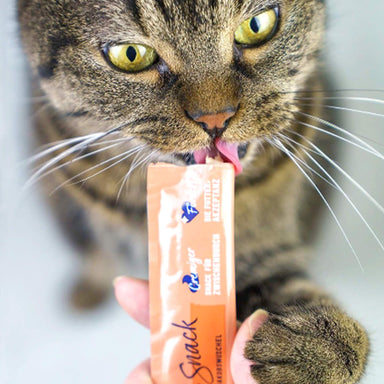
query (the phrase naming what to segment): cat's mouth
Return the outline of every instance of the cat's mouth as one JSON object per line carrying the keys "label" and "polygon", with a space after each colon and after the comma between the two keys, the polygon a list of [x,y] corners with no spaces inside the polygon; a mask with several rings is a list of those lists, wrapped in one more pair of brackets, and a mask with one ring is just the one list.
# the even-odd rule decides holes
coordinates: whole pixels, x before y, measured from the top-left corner
{"label": "cat's mouth", "polygon": [[183,159],[187,165],[198,164],[204,164],[207,162],[207,158],[219,159],[226,163],[231,163],[234,167],[236,176],[242,172],[242,165],[240,161],[245,155],[247,151],[249,143],[242,144],[236,143],[230,143],[220,139],[216,139],[209,148],[208,147],[194,151],[195,152],[182,155]]}

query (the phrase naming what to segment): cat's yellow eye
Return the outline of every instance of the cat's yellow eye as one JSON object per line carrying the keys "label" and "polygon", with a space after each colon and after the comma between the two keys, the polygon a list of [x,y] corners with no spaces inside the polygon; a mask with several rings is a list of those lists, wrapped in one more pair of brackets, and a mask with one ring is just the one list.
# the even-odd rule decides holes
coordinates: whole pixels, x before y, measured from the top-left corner
{"label": "cat's yellow eye", "polygon": [[113,45],[106,48],[105,53],[108,59],[112,65],[123,71],[128,72],[138,72],[143,70],[149,67],[156,62],[158,56],[155,50],[149,46],[137,44],[123,44],[119,45]]}
{"label": "cat's yellow eye", "polygon": [[259,45],[265,42],[271,38],[275,32],[278,24],[278,9],[270,9],[244,21],[237,29],[235,32],[235,41],[239,44],[251,46],[255,45]]}

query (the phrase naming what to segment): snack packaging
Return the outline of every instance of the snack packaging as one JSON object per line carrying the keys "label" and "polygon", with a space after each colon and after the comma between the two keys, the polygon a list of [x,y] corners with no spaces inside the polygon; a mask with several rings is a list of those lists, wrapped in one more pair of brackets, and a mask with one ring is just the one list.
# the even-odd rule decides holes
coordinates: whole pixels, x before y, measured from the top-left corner
{"label": "snack packaging", "polygon": [[155,384],[233,384],[230,369],[230,353],[236,330],[235,276],[234,265],[234,169],[231,164],[208,164],[183,167],[160,163],[148,167],[147,196],[148,204],[149,260],[151,351],[151,375]]}

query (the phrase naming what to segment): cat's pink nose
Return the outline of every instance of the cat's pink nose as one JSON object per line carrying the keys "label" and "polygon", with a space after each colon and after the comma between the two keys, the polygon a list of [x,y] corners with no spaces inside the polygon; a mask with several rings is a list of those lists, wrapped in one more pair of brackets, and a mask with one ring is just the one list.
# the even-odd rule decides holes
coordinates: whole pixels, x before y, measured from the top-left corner
{"label": "cat's pink nose", "polygon": [[206,125],[206,129],[212,130],[212,129],[216,128],[223,129],[233,115],[234,117],[235,111],[224,111],[226,112],[221,112],[213,114],[205,114],[193,119],[197,122],[203,123]]}
{"label": "cat's pink nose", "polygon": [[199,112],[193,113],[187,112],[188,115],[195,121],[201,124],[203,128],[211,137],[216,136],[214,137],[219,137],[223,133],[226,128],[228,124],[230,119],[236,114],[237,108],[229,107],[224,110],[215,113]]}

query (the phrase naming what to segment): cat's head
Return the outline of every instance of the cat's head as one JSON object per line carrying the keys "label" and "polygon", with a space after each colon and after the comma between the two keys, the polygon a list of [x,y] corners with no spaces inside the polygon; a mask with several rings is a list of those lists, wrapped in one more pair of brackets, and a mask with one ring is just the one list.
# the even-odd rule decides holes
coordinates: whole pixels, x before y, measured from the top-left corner
{"label": "cat's head", "polygon": [[133,136],[163,153],[184,157],[188,163],[194,157],[199,162],[204,162],[206,155],[221,153],[222,157],[240,167],[238,156],[243,157],[249,145],[254,145],[263,137],[289,126],[295,109],[294,102],[295,92],[303,88],[315,69],[318,53],[321,46],[324,20],[324,2],[320,0],[60,0],[19,0],[19,14],[23,43],[34,71],[39,76],[42,87],[59,113],[71,120],[77,134],[82,129],[105,130],[123,125],[122,133],[127,136]]}

